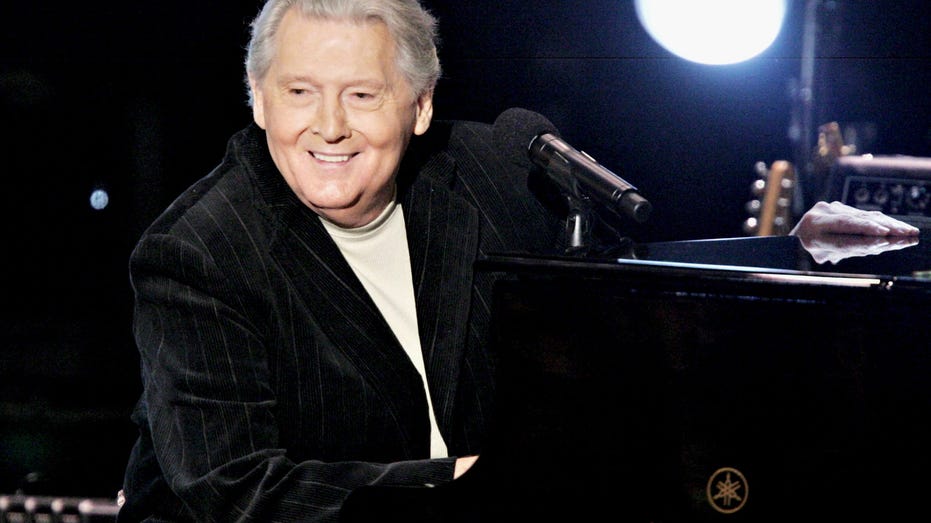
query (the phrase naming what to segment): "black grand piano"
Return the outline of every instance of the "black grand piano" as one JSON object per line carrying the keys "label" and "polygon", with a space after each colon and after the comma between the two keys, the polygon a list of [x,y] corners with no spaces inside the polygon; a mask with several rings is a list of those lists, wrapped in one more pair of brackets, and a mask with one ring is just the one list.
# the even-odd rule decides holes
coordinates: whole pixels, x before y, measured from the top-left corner
{"label": "black grand piano", "polygon": [[497,425],[486,450],[472,469],[456,482],[431,489],[373,489],[351,498],[346,518],[355,521],[790,521],[897,520],[904,516],[930,517],[931,470],[931,233],[926,229],[918,239],[867,239],[803,243],[793,235],[644,244],[617,258],[492,256],[480,262],[480,270],[503,272],[493,303],[493,341],[501,355]]}

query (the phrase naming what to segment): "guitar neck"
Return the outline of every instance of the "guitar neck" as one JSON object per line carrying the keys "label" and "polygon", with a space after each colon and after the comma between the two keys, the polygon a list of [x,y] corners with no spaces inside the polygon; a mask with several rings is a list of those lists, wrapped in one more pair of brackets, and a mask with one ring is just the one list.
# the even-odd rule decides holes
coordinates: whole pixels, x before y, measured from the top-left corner
{"label": "guitar neck", "polygon": [[760,178],[753,186],[753,192],[756,198],[748,203],[748,209],[752,215],[744,224],[744,229],[746,233],[758,236],[781,235],[788,234],[793,226],[793,204],[794,192],[796,187],[794,167],[790,162],[782,160],[773,163],[769,170],[760,162],[757,167]]}
{"label": "guitar neck", "polygon": [[789,162],[782,160],[772,163],[767,182],[767,187],[760,212],[758,235],[763,236],[778,234],[785,234],[791,224],[791,204],[792,200],[791,193],[794,187],[793,167]]}

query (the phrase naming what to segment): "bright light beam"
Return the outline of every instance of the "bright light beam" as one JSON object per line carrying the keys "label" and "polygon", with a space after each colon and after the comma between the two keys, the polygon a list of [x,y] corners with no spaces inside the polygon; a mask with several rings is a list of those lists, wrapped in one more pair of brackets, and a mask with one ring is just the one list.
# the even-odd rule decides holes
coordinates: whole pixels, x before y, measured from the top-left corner
{"label": "bright light beam", "polygon": [[760,54],[772,44],[780,32],[787,9],[787,0],[635,0],[636,13],[641,23],[652,37],[667,50],[685,59],[702,64],[723,65],[745,61]]}

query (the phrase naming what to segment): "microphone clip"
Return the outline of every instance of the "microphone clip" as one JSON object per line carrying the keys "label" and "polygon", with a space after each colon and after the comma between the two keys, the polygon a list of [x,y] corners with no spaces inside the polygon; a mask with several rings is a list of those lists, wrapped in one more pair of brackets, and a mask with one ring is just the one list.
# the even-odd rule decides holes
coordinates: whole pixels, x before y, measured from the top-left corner
{"label": "microphone clip", "polygon": [[565,193],[568,210],[565,222],[565,230],[567,245],[565,251],[567,255],[586,255],[592,247],[592,219],[593,219],[591,202],[587,197]]}
{"label": "microphone clip", "polygon": [[[596,207],[590,198],[581,193],[563,192],[567,208],[564,231],[566,240],[565,255],[579,257],[591,256],[612,258],[629,257],[634,250],[634,243],[632,239],[619,233],[617,229],[605,222],[603,218],[597,213]],[[595,241],[596,237],[600,237],[602,241]]]}

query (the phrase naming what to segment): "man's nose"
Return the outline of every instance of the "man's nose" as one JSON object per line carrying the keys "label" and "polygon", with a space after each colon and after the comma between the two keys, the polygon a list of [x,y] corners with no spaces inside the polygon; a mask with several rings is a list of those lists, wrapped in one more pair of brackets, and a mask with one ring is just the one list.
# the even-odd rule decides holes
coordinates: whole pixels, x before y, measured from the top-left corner
{"label": "man's nose", "polygon": [[315,115],[312,129],[314,133],[320,135],[326,142],[336,142],[348,137],[350,133],[346,112],[338,99],[325,100],[325,98],[319,105]]}

